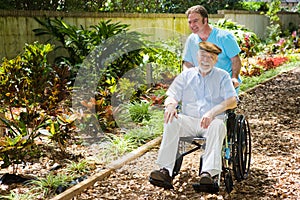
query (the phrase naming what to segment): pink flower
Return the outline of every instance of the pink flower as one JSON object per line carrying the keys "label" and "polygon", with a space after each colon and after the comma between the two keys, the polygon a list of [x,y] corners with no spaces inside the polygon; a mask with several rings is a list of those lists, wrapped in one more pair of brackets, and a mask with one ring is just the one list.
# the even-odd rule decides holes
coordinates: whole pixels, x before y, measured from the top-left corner
{"label": "pink flower", "polygon": [[292,33],[292,37],[295,38],[297,35],[297,31],[293,31]]}
{"label": "pink flower", "polygon": [[283,38],[281,38],[277,44],[279,46],[281,46],[285,43],[285,39]]}
{"label": "pink flower", "polygon": [[245,33],[244,35],[244,39],[247,41],[249,41],[249,34]]}

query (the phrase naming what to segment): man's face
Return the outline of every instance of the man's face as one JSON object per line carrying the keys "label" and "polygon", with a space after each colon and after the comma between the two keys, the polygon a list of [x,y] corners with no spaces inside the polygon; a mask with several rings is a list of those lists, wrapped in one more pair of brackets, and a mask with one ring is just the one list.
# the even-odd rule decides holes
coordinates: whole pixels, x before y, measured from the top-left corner
{"label": "man's face", "polygon": [[197,56],[199,65],[198,68],[201,71],[199,72],[208,73],[213,68],[217,61],[217,54],[211,53],[203,50],[199,50]]}
{"label": "man's face", "polygon": [[[205,21],[207,19],[203,19],[203,18],[200,14],[196,13],[191,13],[190,15],[189,13],[188,20],[189,26],[192,32],[195,33],[201,32],[204,27]],[[204,24],[203,22],[204,20]]]}

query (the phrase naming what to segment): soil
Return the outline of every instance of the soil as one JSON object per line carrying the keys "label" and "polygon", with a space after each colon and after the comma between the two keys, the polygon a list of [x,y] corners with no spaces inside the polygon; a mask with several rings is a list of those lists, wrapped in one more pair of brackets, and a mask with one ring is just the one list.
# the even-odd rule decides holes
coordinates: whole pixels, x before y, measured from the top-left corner
{"label": "soil", "polygon": [[73,198],[74,200],[101,199],[176,199],[182,200],[186,199],[190,200],[197,199],[300,199],[300,92],[300,68],[296,68],[295,70],[284,73],[260,85],[252,90],[241,96],[241,103],[236,112],[243,114],[247,117],[251,127],[252,147],[251,172],[248,178],[239,182],[235,181],[233,191],[229,194],[226,193],[224,183],[221,183],[219,194],[215,195],[194,192],[191,184],[197,182],[198,178],[199,156],[199,152],[185,156],[180,174],[173,180],[174,190],[165,190],[151,185],[148,181],[148,177],[151,171],[158,168],[155,163],[159,146],[154,148],[138,159],[124,166],[105,180],[97,182],[78,196]]}
{"label": "soil", "polygon": [[[94,200],[127,199],[134,200],[149,199],[149,200],[176,199],[180,200],[207,199],[300,199],[300,86],[300,69],[299,67],[291,71],[286,72],[264,83],[244,94],[240,98],[241,102],[236,112],[247,116],[251,128],[252,146],[251,172],[248,178],[239,182],[235,181],[233,190],[230,194],[226,194],[224,182],[221,182],[220,188],[220,192],[216,195],[195,192],[191,185],[199,180],[198,171],[199,165],[200,151],[191,154],[185,157],[183,163],[180,173],[173,181],[174,189],[170,190],[165,190],[151,185],[148,181],[148,177],[151,171],[157,168],[156,163],[157,153],[159,146],[154,147],[142,156],[119,169],[104,180],[96,182],[92,187],[86,189],[79,195],[73,198],[73,200]],[[28,163],[19,169],[18,173],[30,175],[39,177],[48,174],[51,169],[60,165],[64,167],[67,162],[71,160],[79,160],[83,157],[89,157],[94,155],[99,149],[98,145],[87,148],[81,145],[74,144],[68,147],[67,152],[72,152],[62,157],[53,150],[43,152],[44,155],[37,160]],[[0,184],[0,194],[4,194],[13,189],[16,193],[26,193],[29,189],[23,185],[10,185]],[[92,175],[105,166],[95,164],[93,171],[89,174]],[[0,170],[0,174],[8,173],[13,170],[10,168]]]}

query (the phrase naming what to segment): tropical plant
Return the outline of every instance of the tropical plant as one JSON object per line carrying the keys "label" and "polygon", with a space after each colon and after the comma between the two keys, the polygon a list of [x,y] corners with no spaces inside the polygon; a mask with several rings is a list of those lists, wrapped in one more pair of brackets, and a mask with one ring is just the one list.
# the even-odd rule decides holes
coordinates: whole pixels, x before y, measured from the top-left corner
{"label": "tropical plant", "polygon": [[[7,136],[2,136],[0,139],[0,161],[4,162],[2,163],[1,167],[6,167],[12,164],[19,164],[26,161],[24,159],[27,154],[29,154],[34,145],[34,140],[40,135],[38,130],[45,125],[44,123],[45,119],[40,121],[40,123],[33,128],[29,128],[25,122],[21,120],[16,120],[12,121],[1,118],[0,119],[8,130]],[[14,173],[15,171],[17,169],[14,169]]]}
{"label": "tropical plant", "polygon": [[39,178],[35,180],[32,180],[26,184],[31,185],[33,185],[33,192],[40,193],[44,199],[44,197],[46,197],[51,194],[55,194],[56,190],[60,187],[64,187],[63,186],[67,187],[69,182],[74,178],[65,174],[59,174],[61,173],[54,175],[53,173],[49,173],[43,178]]}
{"label": "tropical plant", "polygon": [[53,46],[49,44],[43,45],[36,42],[33,44],[26,44],[24,52],[12,60],[4,59],[0,69],[0,88],[2,92],[0,96],[1,111],[3,115],[1,119],[8,133],[1,139],[2,143],[1,148],[1,158],[6,166],[13,163],[18,163],[22,162],[24,157],[34,143],[34,141],[40,134],[38,130],[45,126],[45,122],[51,114],[55,113],[58,108],[58,104],[68,96],[68,81],[61,79],[68,76],[67,68],[63,67],[56,67],[52,68],[47,61],[47,54],[53,50]]}
{"label": "tropical plant", "polygon": [[[113,114],[112,107],[106,99],[108,99],[108,95],[111,94],[106,90],[101,92],[102,96],[97,96],[98,100],[95,99],[97,98],[90,98],[90,100],[86,101],[87,100],[83,100],[79,103],[82,105],[79,116],[76,121],[78,122],[78,128],[83,132],[90,134],[97,134],[97,132],[102,132],[102,130],[107,130],[115,127],[115,122],[113,118]],[[94,123],[100,124],[100,129],[98,129],[97,125]]]}
{"label": "tropical plant", "polygon": [[181,61],[181,51],[182,47],[179,45],[183,45],[179,42],[179,39],[171,40],[170,38],[169,40],[151,43],[151,48],[145,50],[144,52],[143,59],[143,63],[146,64],[150,64],[151,66],[153,82],[155,83],[168,82],[168,79],[172,78],[178,75],[181,71],[182,64]]}
{"label": "tropical plant", "polygon": [[74,132],[75,128],[75,120],[78,118],[74,115],[69,116],[67,115],[63,115],[61,116],[59,115],[55,117],[54,116],[49,119],[45,122],[45,125],[46,129],[39,129],[38,132],[46,136],[52,141],[56,143],[62,152],[65,152],[65,147],[67,143],[67,141],[71,139],[72,132]]}
{"label": "tropical plant", "polygon": [[136,94],[137,90],[136,91],[137,83],[134,81],[132,81],[127,78],[120,78],[118,84],[118,88],[117,86],[115,92],[118,93],[118,99],[122,102],[127,101],[134,98],[135,94]]}
{"label": "tropical plant", "polygon": [[53,50],[53,46],[49,45],[43,45],[36,43],[32,45],[26,44],[24,53],[11,60],[4,58],[3,62],[0,69],[0,88],[2,92],[0,96],[1,101],[2,107],[6,108],[7,106],[12,107],[26,107],[27,111],[29,117],[35,114],[30,106],[35,106],[43,100],[43,94],[46,87],[49,82],[47,80],[50,75],[52,69],[48,66],[46,57],[49,52]]}
{"label": "tropical plant", "polygon": [[141,64],[143,58],[141,52],[146,48],[143,39],[143,35],[137,32],[128,32],[129,24],[111,23],[111,20],[105,21],[101,21],[98,25],[90,26],[88,30],[81,26],[80,28],[68,24],[61,19],[56,18],[54,19],[47,18],[43,20],[36,20],[44,27],[33,31],[38,35],[50,35],[61,43],[63,48],[69,52],[69,58],[58,58],[55,60],[60,60],[67,59],[73,66],[71,78],[69,80],[73,83],[77,93],[73,95],[78,99],[78,103],[74,102],[74,107],[81,107],[83,102],[89,102],[91,97],[95,97],[94,111],[89,108],[86,110],[91,114],[96,113],[103,131],[114,126],[114,122],[111,122],[112,116],[110,101],[111,95],[115,89],[116,81],[128,71]]}
{"label": "tropical plant", "polygon": [[78,162],[72,161],[68,164],[65,170],[67,173],[75,175],[79,175],[83,173],[87,173],[88,172],[90,168],[89,164],[86,160],[82,160]]}
{"label": "tropical plant", "polygon": [[[66,59],[74,66],[77,64],[81,64],[86,57],[94,50],[97,54],[93,54],[94,58],[90,57],[91,61],[98,65],[100,65],[98,70],[113,63],[117,55],[118,56],[119,64],[118,62],[113,65],[116,73],[123,74],[124,69],[119,65],[122,64],[134,63],[135,59],[138,55],[134,52],[129,52],[125,50],[128,49],[127,45],[134,45],[139,43],[141,35],[136,32],[132,32],[128,33],[128,29],[129,25],[118,23],[112,23],[111,20],[101,21],[97,25],[93,25],[86,29],[83,26],[77,27],[64,22],[62,18],[46,18],[42,20],[35,17],[36,21],[44,28],[38,28],[33,30],[36,36],[48,35],[52,37],[48,40],[51,42],[57,40],[61,43],[61,47],[65,49],[68,53],[69,57],[59,57],[55,59],[59,61]],[[121,54],[127,52],[124,58]],[[103,65],[103,62],[108,62],[108,65]],[[97,49],[94,49],[99,45],[103,45]],[[108,50],[107,49],[108,46],[112,46]],[[79,69],[74,68],[75,72]],[[115,56],[110,55],[115,53]],[[126,67],[124,71],[128,70]],[[113,58],[113,60],[109,59]],[[117,71],[121,70],[121,72]]]}
{"label": "tropical plant", "polygon": [[104,148],[101,150],[100,155],[104,161],[108,162],[118,158],[119,157],[131,151],[137,147],[137,143],[136,145],[132,140],[125,138],[124,137],[112,134],[108,134],[105,138],[104,141],[108,141],[107,142]]}
{"label": "tropical plant", "polygon": [[25,48],[23,53],[15,58],[10,60],[4,58],[0,68],[0,88],[2,92],[0,95],[0,103],[3,110],[8,110],[12,118],[13,118],[12,108],[25,108],[23,115],[23,121],[34,126],[35,121],[34,120],[38,115],[37,109],[41,107],[45,109],[46,113],[51,113],[61,101],[65,99],[68,94],[68,87],[69,82],[66,80],[69,74],[67,65],[55,66],[53,67],[47,63],[47,54],[52,51],[54,47],[49,44],[44,45],[37,42],[33,44],[26,44]]}
{"label": "tropical plant", "polygon": [[37,199],[38,194],[34,194],[26,193],[23,194],[17,193],[13,191],[11,191],[10,194],[6,195],[0,195],[0,199],[9,200],[24,200]]}
{"label": "tropical plant", "polygon": [[144,121],[142,120],[146,120],[149,121],[151,116],[149,112],[150,103],[148,102],[142,101],[140,102],[134,102],[128,105],[128,108],[130,116],[133,121],[138,123]]}
{"label": "tropical plant", "polygon": [[281,0],[272,0],[268,6],[268,10],[265,14],[265,16],[267,16],[269,18],[270,24],[271,25],[267,26],[267,36],[266,43],[269,44],[279,41],[280,37],[280,36],[282,33],[280,22],[280,17],[279,19],[278,13],[281,9],[280,4],[281,6]]}

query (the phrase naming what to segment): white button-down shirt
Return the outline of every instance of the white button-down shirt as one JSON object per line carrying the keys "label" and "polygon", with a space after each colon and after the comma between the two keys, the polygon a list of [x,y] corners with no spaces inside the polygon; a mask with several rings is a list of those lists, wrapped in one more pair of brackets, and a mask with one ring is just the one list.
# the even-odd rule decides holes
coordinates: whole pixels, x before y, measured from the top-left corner
{"label": "white button-down shirt", "polygon": [[[237,95],[234,88],[230,77],[228,73],[221,69],[214,67],[209,74],[203,77],[198,71],[199,70],[195,67],[183,71],[182,73],[178,75],[170,86],[167,92],[168,97],[174,98],[177,102],[181,102],[182,106],[181,111],[182,114],[198,118],[200,118],[208,111],[225,100],[229,98]],[[223,112],[220,116],[224,116]]]}

